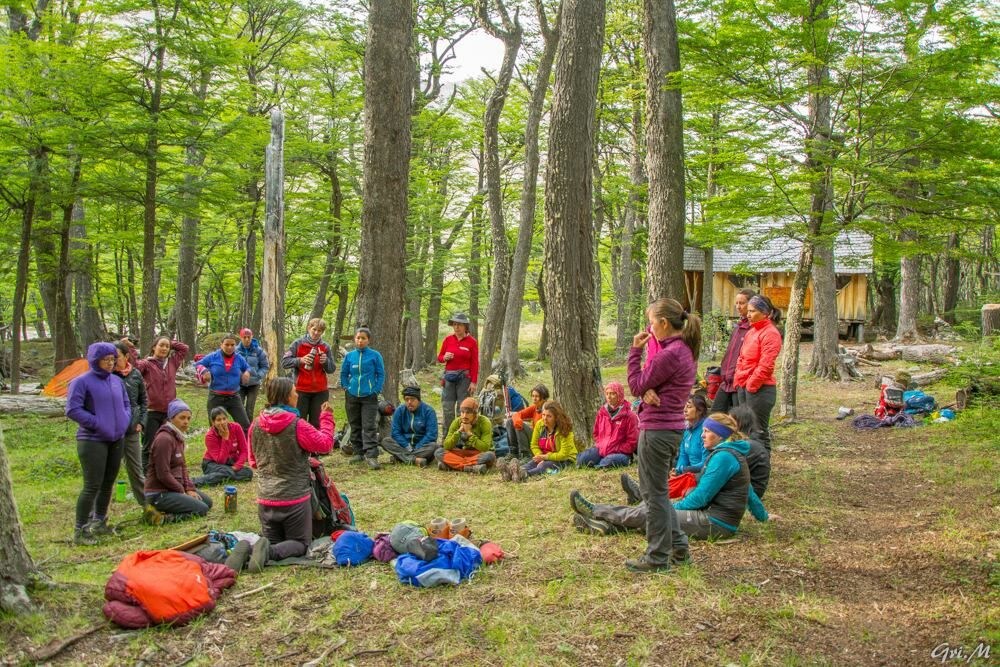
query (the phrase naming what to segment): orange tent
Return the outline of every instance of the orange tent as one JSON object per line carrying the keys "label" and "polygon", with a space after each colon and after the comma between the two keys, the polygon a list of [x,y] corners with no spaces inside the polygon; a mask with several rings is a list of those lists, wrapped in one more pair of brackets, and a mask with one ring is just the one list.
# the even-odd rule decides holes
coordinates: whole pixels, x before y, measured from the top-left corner
{"label": "orange tent", "polygon": [[67,366],[49,381],[42,391],[42,395],[53,397],[66,397],[69,384],[72,380],[90,369],[89,362],[84,358],[80,358]]}

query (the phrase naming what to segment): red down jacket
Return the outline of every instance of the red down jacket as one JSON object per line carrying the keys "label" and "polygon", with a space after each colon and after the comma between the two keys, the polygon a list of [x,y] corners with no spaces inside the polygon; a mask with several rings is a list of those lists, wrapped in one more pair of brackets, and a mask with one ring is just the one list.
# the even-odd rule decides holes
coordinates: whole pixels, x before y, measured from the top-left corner
{"label": "red down jacket", "polygon": [[126,556],[106,584],[103,612],[108,619],[124,628],[142,628],[158,624],[182,625],[202,614],[212,610],[221,591],[235,584],[236,572],[225,565],[210,563],[195,555],[173,550],[139,551]]}

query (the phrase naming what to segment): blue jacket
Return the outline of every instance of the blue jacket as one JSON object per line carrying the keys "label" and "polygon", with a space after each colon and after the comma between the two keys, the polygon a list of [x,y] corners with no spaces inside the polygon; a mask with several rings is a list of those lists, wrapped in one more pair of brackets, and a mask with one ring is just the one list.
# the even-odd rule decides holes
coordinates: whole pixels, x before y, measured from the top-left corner
{"label": "blue jacket", "polygon": [[209,386],[210,391],[218,393],[235,393],[240,390],[242,373],[249,370],[247,362],[243,357],[234,352],[232,365],[229,371],[225,371],[225,362],[221,350],[217,350],[203,357],[197,365],[211,373],[211,380]]}
{"label": "blue jacket", "polygon": [[675,470],[679,474],[685,472],[700,472],[707,454],[702,439],[704,417],[693,426],[685,429],[682,437],[677,464]]}
{"label": "blue jacket", "polygon": [[438,436],[438,424],[435,410],[425,402],[421,401],[415,412],[410,412],[405,404],[398,406],[394,412],[391,422],[391,432],[393,440],[401,446],[411,450],[417,449],[436,441]]}
{"label": "blue jacket", "polygon": [[[705,510],[712,502],[725,484],[740,471],[740,464],[737,458],[729,452],[735,451],[746,457],[750,451],[750,445],[743,440],[722,442],[714,448],[722,451],[712,456],[698,480],[697,486],[682,499],[673,505],[676,510]],[[767,521],[768,513],[751,485],[748,491],[748,506],[753,516],[759,521]],[[726,524],[710,516],[711,521],[735,533],[738,527]]]}
{"label": "blue jacket", "polygon": [[237,354],[245,360],[251,373],[250,380],[245,386],[255,386],[260,384],[266,376],[269,369],[270,365],[266,352],[260,345],[258,339],[253,338],[249,348],[245,347],[241,342],[237,345],[236,350]]}
{"label": "blue jacket", "polygon": [[87,357],[91,370],[75,378],[69,385],[65,413],[67,417],[79,424],[76,438],[84,441],[116,442],[125,436],[131,420],[130,400],[124,382],[120,376],[102,370],[98,363],[101,358],[118,353],[116,347],[110,343],[94,343],[88,347]]}
{"label": "blue jacket", "polygon": [[340,383],[347,393],[359,398],[379,394],[382,390],[385,377],[385,371],[382,357],[379,352],[369,347],[364,349],[356,348],[347,353],[342,363],[340,378]]}

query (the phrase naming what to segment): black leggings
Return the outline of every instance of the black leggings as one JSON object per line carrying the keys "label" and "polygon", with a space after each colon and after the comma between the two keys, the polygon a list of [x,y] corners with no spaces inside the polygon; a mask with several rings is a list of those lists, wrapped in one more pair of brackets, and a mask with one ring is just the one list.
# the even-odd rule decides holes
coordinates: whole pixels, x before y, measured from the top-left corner
{"label": "black leggings", "polygon": [[298,399],[296,407],[299,411],[301,418],[306,420],[316,428],[320,428],[320,409],[323,403],[329,402],[329,391],[325,390],[320,392],[298,392]]}
{"label": "black leggings", "polygon": [[210,392],[207,404],[207,411],[209,415],[214,407],[222,407],[226,409],[233,421],[239,423],[245,433],[249,431],[250,422],[239,394],[221,394]]}
{"label": "black leggings", "polygon": [[92,514],[99,518],[106,518],[113,488],[120,468],[123,451],[123,441],[107,442],[78,440],[77,449],[83,476],[83,487],[78,498],[76,509],[76,528],[82,527],[90,521]]}
{"label": "black leggings", "polygon": [[166,420],[167,416],[165,412],[155,411],[151,410],[147,412],[146,421],[142,431],[141,454],[141,458],[142,470],[144,474],[148,467],[149,454],[151,445],[156,433]]}

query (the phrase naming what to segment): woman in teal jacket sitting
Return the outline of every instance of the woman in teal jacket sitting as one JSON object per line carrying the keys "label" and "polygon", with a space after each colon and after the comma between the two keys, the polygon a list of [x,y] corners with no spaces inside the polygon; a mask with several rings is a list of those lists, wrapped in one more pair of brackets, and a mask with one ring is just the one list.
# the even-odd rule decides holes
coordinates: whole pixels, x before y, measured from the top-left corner
{"label": "woman in teal jacket sitting", "polygon": [[360,326],[356,331],[354,339],[355,348],[346,354],[341,367],[340,382],[345,392],[345,409],[350,427],[350,441],[353,451],[352,463],[359,463],[366,461],[370,468],[376,470],[380,468],[378,461],[378,439],[377,430],[379,394],[382,390],[385,378],[384,364],[381,354],[370,347],[371,331],[365,326]]}
{"label": "woman in teal jacket sitting", "polygon": [[708,412],[707,399],[701,394],[692,394],[685,405],[684,414],[686,425],[682,438],[676,467],[670,477],[687,472],[697,473],[701,470],[708,451],[704,446],[702,439],[703,424]]}

